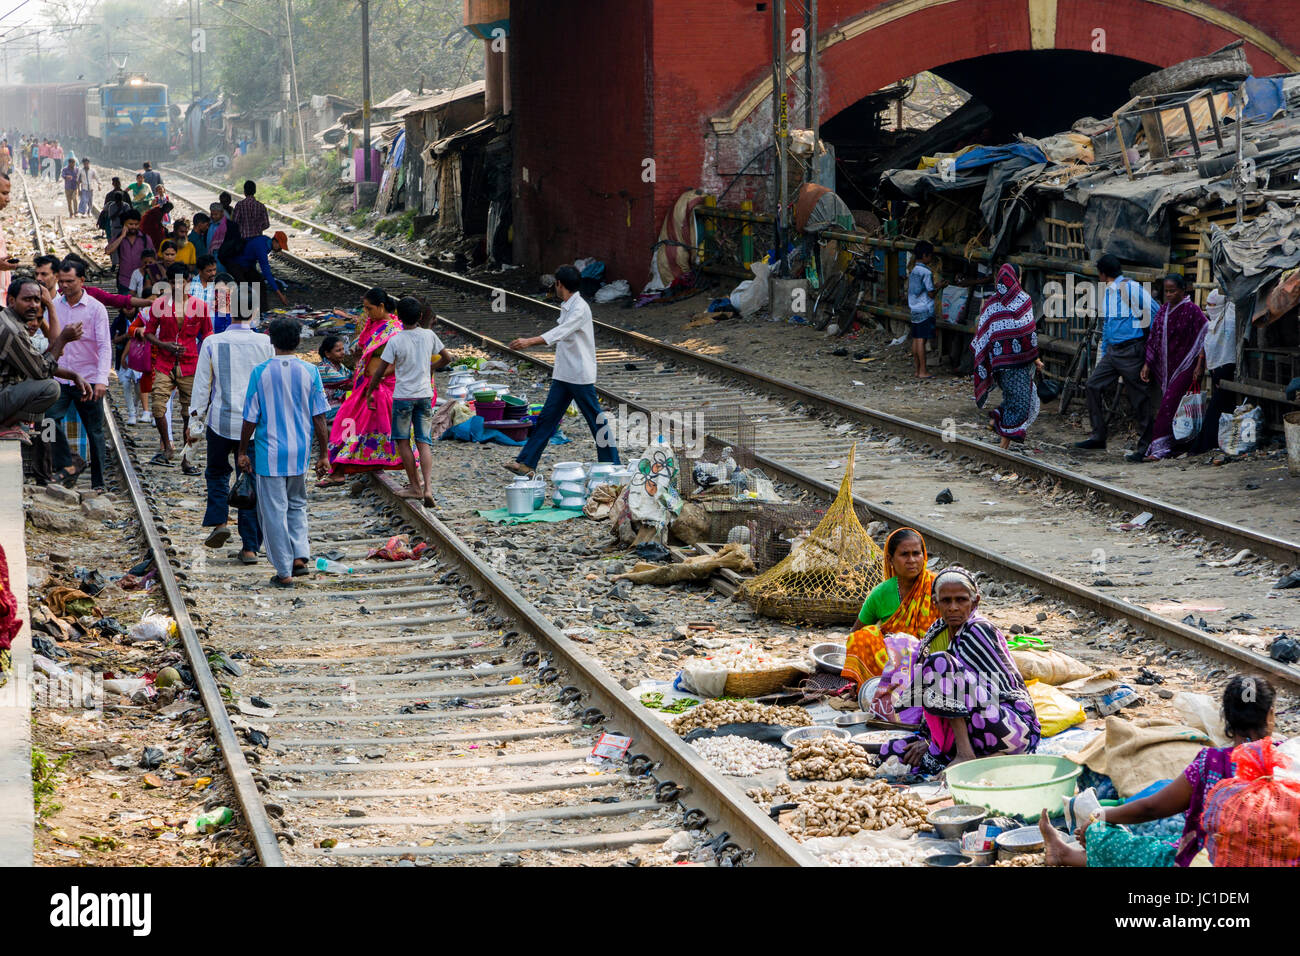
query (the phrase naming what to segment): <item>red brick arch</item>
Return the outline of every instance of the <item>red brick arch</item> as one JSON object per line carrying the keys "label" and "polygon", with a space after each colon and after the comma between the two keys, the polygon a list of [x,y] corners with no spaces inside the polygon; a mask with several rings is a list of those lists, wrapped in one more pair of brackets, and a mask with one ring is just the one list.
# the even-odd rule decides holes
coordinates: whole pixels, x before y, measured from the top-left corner
{"label": "red brick arch", "polygon": [[[516,253],[524,264],[546,270],[582,254],[605,259],[609,278],[628,277],[634,286],[645,281],[651,248],[665,214],[683,191],[699,186],[719,192],[771,136],[769,99],[762,87],[770,79],[770,0],[761,11],[757,0],[626,0],[596,6],[587,0],[549,0],[546,4],[518,2],[511,5],[511,77],[516,128],[514,194]],[[872,91],[919,72],[980,55],[1038,49],[1092,50],[1094,28],[1106,29],[1106,53],[1163,66],[1209,52],[1242,36],[1256,75],[1300,69],[1300,21],[1287,0],[820,0],[823,82],[819,113],[826,119]],[[641,179],[645,158],[655,159],[654,182]],[[793,0],[787,4],[791,27],[801,15]],[[737,188],[724,199],[728,205],[744,197]],[[839,32],[852,37],[829,42]]]}
{"label": "red brick arch", "polygon": [[[1256,76],[1300,69],[1300,22],[1279,12],[1277,4],[1255,0],[1216,3],[1173,0],[892,0],[883,4],[853,0],[823,0],[820,115],[830,117],[867,95],[896,81],[950,63],[989,54],[1050,49],[1101,52],[1163,66],[1209,52],[1246,35],[1246,50]],[[763,106],[770,91],[770,70],[765,49],[758,63],[747,66],[742,87],[728,86],[723,72],[718,111],[712,117],[714,128],[730,125],[753,105]],[[1027,95],[1050,95],[1050,91],[1027,91]]]}

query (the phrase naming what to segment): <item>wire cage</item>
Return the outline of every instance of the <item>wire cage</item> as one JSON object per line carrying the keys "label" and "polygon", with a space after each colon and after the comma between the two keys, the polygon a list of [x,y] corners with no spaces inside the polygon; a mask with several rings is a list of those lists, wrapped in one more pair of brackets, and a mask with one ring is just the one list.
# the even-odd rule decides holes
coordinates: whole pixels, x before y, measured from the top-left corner
{"label": "wire cage", "polygon": [[817,508],[801,502],[767,502],[748,500],[706,499],[695,503],[705,511],[709,519],[708,541],[716,544],[737,543],[749,545],[752,560],[759,571],[773,566],[789,554],[792,542],[812,531],[825,515],[825,508]]}
{"label": "wire cage", "polygon": [[[716,480],[707,466],[716,464],[728,456],[738,469],[752,469],[755,463],[755,423],[738,405],[663,411],[672,423],[680,422],[683,439],[676,447],[684,466],[679,470],[678,489],[684,499],[712,495],[731,497],[735,491],[732,484]],[[696,466],[701,464],[707,467],[697,470]]]}

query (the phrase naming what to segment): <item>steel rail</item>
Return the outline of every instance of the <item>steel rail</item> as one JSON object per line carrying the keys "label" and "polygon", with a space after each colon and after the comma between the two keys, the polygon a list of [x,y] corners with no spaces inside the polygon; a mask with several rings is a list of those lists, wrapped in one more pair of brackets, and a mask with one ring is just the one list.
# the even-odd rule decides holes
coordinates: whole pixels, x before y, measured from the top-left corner
{"label": "steel rail", "polygon": [[[222,696],[190,617],[174,571],[169,562],[165,544],[152,516],[149,500],[138,477],[114,415],[105,414],[105,427],[134,508],[158,573],[158,578],[178,629],[181,644],[212,727],[213,735],[224,762],[259,859],[264,866],[277,867],[284,865],[277,838],[226,710]],[[38,249],[44,248],[40,226],[24,177],[24,191],[33,220],[34,243]]]}
{"label": "steel rail", "polygon": [[[617,723],[608,725],[634,737],[635,748],[654,758],[657,772],[667,771],[683,788],[683,796],[707,815],[711,829],[725,830],[742,849],[753,851],[754,864],[772,866],[818,866],[820,862],[659,719],[649,715],[641,705],[512,586],[488,567],[450,528],[397,494],[397,486],[386,476],[374,475],[371,480],[390,505],[435,541],[536,640],[553,651],[553,663],[572,674],[590,704],[598,707]],[[236,736],[167,555],[166,546],[149,509],[149,498],[139,480],[115,416],[107,415],[108,434],[141,524],[194,677],[259,857],[265,866],[285,866],[271,821]]]}
{"label": "steel rail", "polygon": [[109,436],[158,573],[158,578],[178,629],[183,649],[190,666],[201,701],[210,719],[214,738],[224,761],[257,854],[263,866],[280,867],[285,865],[274,830],[228,714],[219,688],[189,614],[175,574],[169,562],[165,544],[152,516],[149,498],[140,482],[114,415],[104,415]]}
{"label": "steel rail", "polygon": [[650,716],[640,702],[607,674],[602,666],[570,640],[510,583],[500,576],[440,519],[399,496],[397,483],[388,475],[374,474],[371,482],[391,506],[428,535],[474,578],[480,589],[491,595],[532,638],[554,650],[553,664],[577,677],[574,683],[589,695],[589,703],[600,708],[610,719],[606,726],[633,737],[633,749],[647,754],[685,789],[689,799],[709,816],[711,829],[725,830],[740,847],[754,851],[753,863],[768,866],[816,866],[820,863],[792,837],[657,717]]}
{"label": "steel rail", "polygon": [[[912,526],[929,539],[943,544],[970,569],[1011,576],[1020,582],[1104,615],[1120,617],[1134,624],[1150,636],[1174,646],[1207,653],[1217,660],[1283,681],[1293,688],[1300,689],[1300,672],[1265,656],[1156,614],[1147,609],[1026,564],[855,494],[855,508],[864,520],[884,519],[895,526]],[[755,462],[771,475],[779,475],[809,492],[833,499],[839,487],[777,460],[755,453]],[[554,366],[529,353],[513,349],[493,337],[438,315],[439,322],[483,346],[551,371]],[[308,260],[281,253],[297,265],[343,284],[365,289],[366,284]],[[597,384],[597,391],[604,397],[647,415],[654,410],[631,397]],[[719,436],[707,435],[710,440],[725,444]]]}
{"label": "steel rail", "polygon": [[[944,430],[873,408],[818,393],[810,388],[674,345],[645,334],[597,321],[593,323],[601,332],[628,345],[659,356],[691,364],[718,375],[739,379],[755,388],[799,402],[811,408],[861,424],[877,427],[929,446],[1001,468],[1046,478],[1133,513],[1148,512],[1166,525],[1213,538],[1221,542],[1286,565],[1300,566],[1300,542],[1277,537],[1152,497],[1054,465],[1036,461],[971,438],[945,435]],[[317,233],[332,242],[356,252],[378,258],[408,273],[413,272],[443,284],[488,297],[504,294],[507,302],[529,311],[558,314],[558,308],[537,299],[413,261],[392,252],[345,235],[320,224],[268,206],[278,219]],[[222,187],[171,167],[166,171],[208,189],[219,191]],[[284,258],[309,268],[315,268],[301,257],[280,253]]]}

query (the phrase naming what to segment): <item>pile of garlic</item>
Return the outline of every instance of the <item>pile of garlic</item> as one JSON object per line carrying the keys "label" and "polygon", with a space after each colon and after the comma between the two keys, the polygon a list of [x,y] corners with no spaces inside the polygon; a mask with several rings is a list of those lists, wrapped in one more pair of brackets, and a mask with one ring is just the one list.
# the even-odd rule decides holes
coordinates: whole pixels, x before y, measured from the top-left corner
{"label": "pile of garlic", "polygon": [[829,866],[870,866],[915,867],[923,866],[925,857],[934,851],[932,847],[928,852],[918,841],[911,841],[917,843],[916,849],[910,851],[901,847],[877,847],[866,844],[849,845],[837,850],[819,855],[819,860]]}
{"label": "pile of garlic", "polygon": [[696,740],[691,744],[702,757],[725,774],[736,776],[752,776],[764,770],[779,768],[785,763],[785,752],[780,748],[736,735],[726,735]]}
{"label": "pile of garlic", "polygon": [[803,779],[833,781],[874,777],[875,771],[863,747],[838,737],[826,736],[820,738],[799,740],[793,746],[788,767],[788,774],[791,779]]}
{"label": "pile of garlic", "polygon": [[812,725],[812,721],[805,709],[798,707],[782,707],[759,704],[751,700],[726,700],[712,699],[705,702],[676,718],[670,725],[676,733],[683,736],[697,728],[713,729],[725,724],[750,722],[774,724],[791,727]]}
{"label": "pile of garlic", "polygon": [[740,673],[765,671],[784,666],[788,666],[791,662],[775,653],[752,643],[733,643],[711,650],[705,659],[732,673]]}

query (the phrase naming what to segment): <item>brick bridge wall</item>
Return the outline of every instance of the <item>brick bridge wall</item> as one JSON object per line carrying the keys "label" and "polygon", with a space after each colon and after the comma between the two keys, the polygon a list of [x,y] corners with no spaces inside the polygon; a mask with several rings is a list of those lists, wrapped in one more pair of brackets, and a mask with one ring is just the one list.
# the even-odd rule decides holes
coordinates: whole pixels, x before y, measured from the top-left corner
{"label": "brick bridge wall", "polygon": [[[581,255],[604,259],[608,278],[628,278],[635,290],[647,279],[650,250],[666,213],[682,191],[699,186],[715,192],[727,187],[741,167],[770,141],[771,109],[761,85],[770,78],[770,9],[752,0],[532,0],[512,3],[510,53],[516,144],[514,177],[516,261],[546,272]],[[1256,76],[1300,69],[1300,19],[1287,12],[1290,4],[1262,0],[820,0],[822,84],[820,115],[825,120],[870,92],[927,69],[986,54],[1041,49],[1100,51],[1164,66],[1216,49],[1242,36]],[[726,196],[728,205],[759,186],[746,178]],[[791,2],[787,14],[790,28],[800,25],[801,14]],[[791,103],[792,126],[801,121],[802,105]],[[654,181],[645,181],[646,159],[654,159]]]}

